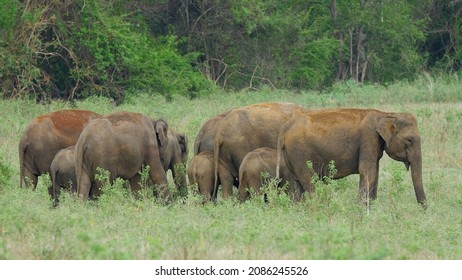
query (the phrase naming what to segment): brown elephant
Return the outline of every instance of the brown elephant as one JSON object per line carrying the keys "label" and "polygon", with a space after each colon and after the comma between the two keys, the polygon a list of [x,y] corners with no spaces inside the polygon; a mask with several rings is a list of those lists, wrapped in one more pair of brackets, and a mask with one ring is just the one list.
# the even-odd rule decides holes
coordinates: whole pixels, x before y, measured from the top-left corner
{"label": "brown elephant", "polygon": [[196,137],[194,144],[194,156],[204,151],[212,151],[213,153],[214,147],[214,142],[216,133],[219,125],[222,119],[228,115],[230,111],[227,111],[214,117],[208,120],[203,124]]}
{"label": "brown elephant", "polygon": [[101,182],[94,177],[98,174],[98,167],[110,172],[110,179],[111,183],[116,177],[128,180],[133,191],[137,191],[141,189],[140,181],[141,177],[140,172],[143,166],[150,166],[150,178],[157,187],[157,193],[163,198],[168,199],[169,193],[166,174],[161,162],[158,148],[166,145],[168,132],[168,124],[162,120],[154,120],[140,113],[124,112],[118,112],[91,121],[84,129],[76,145],[76,161],[77,193],[84,201],[90,196],[96,197],[100,194]]}
{"label": "brown elephant", "polygon": [[[221,176],[217,167],[220,159],[226,169],[232,175],[225,178],[238,178],[239,174],[239,167],[246,154],[258,148],[263,147],[277,148],[277,140],[279,130],[288,119],[307,110],[295,104],[289,103],[259,103],[238,108],[231,111],[222,119],[217,130],[214,145],[214,163],[215,177]],[[226,180],[221,180],[224,198],[230,197],[232,193],[233,180],[230,179]]]}
{"label": "brown elephant", "polygon": [[159,146],[159,152],[162,165],[166,173],[170,168],[175,183],[180,191],[186,193],[186,187],[187,183],[186,178],[185,165],[187,161],[188,155],[188,140],[185,134],[174,131],[172,129],[168,129],[167,137],[167,141],[165,145]]}
{"label": "brown elephant", "polygon": [[19,143],[20,182],[21,188],[24,182],[26,185],[26,179],[36,188],[39,176],[49,172],[51,163],[56,154],[62,149],[71,146],[75,145],[81,132],[90,120],[101,117],[95,112],[84,110],[61,110],[35,117],[26,129]]}
{"label": "brown elephant", "polygon": [[[196,137],[194,144],[194,153],[195,157],[201,155],[197,158],[193,158],[194,162],[189,164],[188,171],[188,176],[190,179],[190,184],[198,183],[200,193],[213,200],[216,200],[216,196],[212,198],[213,194],[214,175],[213,156],[215,136],[220,123],[229,113],[231,111],[226,111],[208,120],[203,124]],[[226,169],[221,168],[221,177],[230,177],[237,187],[237,178],[233,177]],[[191,176],[196,177],[194,183],[191,183]],[[197,168],[197,171],[190,171],[192,168]],[[213,193],[208,194],[210,189]],[[207,161],[211,158],[211,162]],[[212,179],[212,183],[208,181]],[[209,164],[212,164],[210,169]],[[203,169],[207,166],[206,170]],[[203,153],[208,152],[210,153]]]}
{"label": "brown elephant", "polygon": [[[206,201],[216,201],[215,186],[213,152],[209,151],[203,151],[192,158],[188,166],[188,172],[189,184],[192,185],[197,184],[199,193],[204,196]],[[225,170],[221,170],[225,167],[221,164],[219,164],[219,174],[224,176],[231,174]],[[219,177],[218,185],[221,181]],[[232,176],[229,180],[233,180]]]}
{"label": "brown elephant", "polygon": [[52,186],[49,190],[50,195],[54,202],[54,206],[57,206],[62,188],[70,190],[76,193],[77,187],[77,183],[75,169],[75,146],[71,146],[66,148],[59,151],[54,158],[50,166],[50,174],[52,182]]}
{"label": "brown elephant", "polygon": [[[249,190],[253,189],[256,194],[261,194],[261,187],[266,184],[265,180],[262,176],[262,173],[267,173],[270,178],[276,178],[277,156],[277,151],[278,150],[266,147],[253,150],[244,157],[239,169],[239,186],[238,190],[240,202],[243,202],[249,198],[250,194]],[[297,199],[299,194],[295,192],[294,183],[294,178],[285,164],[285,160],[281,160],[279,170],[280,181],[277,186],[281,187],[288,183],[287,193],[292,196],[292,198]]]}
{"label": "brown elephant", "polygon": [[[278,145],[278,162],[283,156],[289,169],[300,183],[304,190],[312,194],[315,190],[311,180],[314,170],[321,178],[328,175],[327,167],[330,161],[334,161],[337,172],[333,179],[341,178],[353,174],[360,174],[359,191],[360,197],[364,197],[368,190],[370,199],[376,199],[377,195],[379,163],[384,151],[393,159],[404,162],[407,168],[411,167],[412,178],[417,201],[424,205],[426,200],[422,180],[422,167],[421,140],[415,116],[407,113],[392,113],[363,109],[330,109],[324,110],[307,112],[288,121],[280,130]],[[313,168],[307,168],[307,161],[311,161]]]}

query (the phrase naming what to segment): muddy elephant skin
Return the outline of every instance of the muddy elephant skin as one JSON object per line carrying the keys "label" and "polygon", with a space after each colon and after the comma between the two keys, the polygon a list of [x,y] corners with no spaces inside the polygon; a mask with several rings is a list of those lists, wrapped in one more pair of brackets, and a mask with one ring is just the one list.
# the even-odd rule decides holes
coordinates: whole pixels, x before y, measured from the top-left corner
{"label": "muddy elephant skin", "polygon": [[205,151],[209,151],[213,152],[214,148],[214,142],[216,133],[219,126],[224,117],[228,115],[230,111],[227,111],[214,117],[208,120],[203,124],[196,137],[194,144],[194,155],[198,154]]}
{"label": "muddy elephant skin", "polygon": [[84,110],[61,110],[35,117],[26,129],[19,143],[20,181],[21,188],[24,183],[30,183],[35,190],[39,176],[49,172],[51,163],[56,154],[62,149],[76,144],[81,132],[90,120],[101,117],[95,112]]}
{"label": "muddy elephant skin", "polygon": [[168,200],[169,193],[166,174],[160,159],[159,148],[167,143],[168,124],[162,120],[154,120],[142,114],[129,112],[117,112],[91,121],[84,129],[76,145],[76,160],[77,194],[85,201],[89,196],[96,197],[100,194],[101,182],[95,179],[98,167],[110,172],[110,179],[111,183],[116,177],[128,180],[133,191],[141,190],[140,179],[140,172],[143,166],[150,166],[150,178],[156,186],[158,195]]}
{"label": "muddy elephant skin", "polygon": [[[246,201],[250,196],[249,190],[253,189],[255,194],[261,194],[261,187],[263,187],[265,183],[261,173],[266,173],[269,175],[269,179],[276,178],[277,160],[277,151],[278,150],[266,147],[262,147],[254,150],[248,153],[244,158],[239,169],[239,186],[238,190],[240,203]],[[289,185],[287,192],[293,199],[297,199],[298,195],[295,191],[293,184],[294,184],[294,179],[287,167],[284,160],[281,160],[279,169],[280,173],[279,175],[281,180],[278,184],[278,188],[287,184]]]}
{"label": "muddy elephant skin", "polygon": [[[216,201],[215,186],[213,152],[209,151],[204,151],[196,155],[192,158],[188,166],[188,174],[189,184],[192,185],[197,184],[198,188],[198,192],[205,198],[205,201]],[[230,174],[225,170],[221,170],[225,167],[221,164],[219,164],[219,174],[226,175]],[[234,178],[230,178],[222,178],[226,180],[226,179],[233,180]],[[218,177],[218,184],[220,184],[221,179]]]}
{"label": "muddy elephant skin", "polygon": [[174,181],[181,193],[182,192],[186,192],[186,187],[187,183],[186,178],[185,165],[187,161],[188,157],[188,140],[185,134],[169,129],[167,135],[167,141],[166,145],[160,146],[159,151],[162,164],[165,171],[171,170]]}
{"label": "muddy elephant skin", "polygon": [[[231,111],[222,119],[217,130],[214,146],[214,157],[215,171],[218,172],[217,168],[219,160],[221,160],[226,170],[231,173],[225,177],[229,178],[238,178],[239,174],[239,167],[246,154],[258,148],[265,147],[276,149],[277,145],[278,133],[283,124],[290,118],[308,110],[293,103],[259,103],[238,108]],[[230,197],[232,193],[233,180],[221,180],[224,198]],[[216,173],[216,178],[221,175]]]}
{"label": "muddy elephant skin", "polygon": [[278,160],[283,157],[289,169],[307,192],[311,193],[315,191],[311,179],[313,172],[307,166],[307,161],[311,161],[314,170],[321,178],[328,175],[327,167],[330,161],[334,161],[337,172],[333,179],[341,178],[353,174],[360,174],[359,190],[360,197],[364,198],[368,190],[370,199],[376,199],[377,195],[379,163],[384,151],[395,160],[403,162],[407,168],[411,167],[411,173],[417,201],[424,206],[426,198],[422,181],[422,168],[421,139],[415,116],[407,113],[393,113],[362,109],[347,109],[343,108],[307,112],[288,121],[280,130],[278,146]]}
{"label": "muddy elephant skin", "polygon": [[52,162],[50,168],[50,174],[52,182],[52,186],[49,190],[49,193],[52,198],[54,202],[54,206],[57,206],[59,199],[60,194],[62,189],[66,189],[76,193],[77,187],[77,183],[75,171],[75,146],[71,146],[61,150],[57,153]]}

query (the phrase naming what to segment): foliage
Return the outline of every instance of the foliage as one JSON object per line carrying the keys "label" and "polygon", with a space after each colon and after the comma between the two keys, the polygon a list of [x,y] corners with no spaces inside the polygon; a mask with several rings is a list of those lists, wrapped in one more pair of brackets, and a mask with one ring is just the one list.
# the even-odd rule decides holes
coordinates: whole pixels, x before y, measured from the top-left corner
{"label": "foliage", "polygon": [[9,1],[5,7],[7,11],[0,21],[0,27],[10,31],[0,40],[2,50],[0,58],[0,79],[4,97],[32,97],[37,100],[46,100],[52,98],[72,99],[98,95],[109,97],[119,103],[124,100],[126,94],[138,90],[144,90],[153,94],[161,94],[168,98],[178,95],[196,95],[199,91],[208,89],[209,85],[200,73],[194,70],[192,66],[198,56],[194,53],[182,56],[177,49],[178,38],[173,35],[152,37],[142,28],[135,28],[116,7],[124,1],[71,0],[73,1],[36,1],[24,6],[16,1]]}
{"label": "foliage", "polygon": [[3,157],[0,157],[0,185],[3,185],[8,183],[12,176],[13,171],[11,167],[3,162]]}
{"label": "foliage", "polygon": [[87,98],[94,95],[105,96],[119,104],[135,92],[142,91],[152,95],[161,95],[170,100],[176,96],[198,97],[206,95],[220,87],[227,90],[254,90],[266,87],[273,89],[325,89],[338,82],[355,81],[362,84],[387,84],[401,80],[412,80],[427,72],[457,73],[460,69],[461,53],[458,47],[462,39],[460,16],[462,6],[460,1],[415,0],[411,1],[375,0],[338,1],[334,0],[311,1],[243,0],[98,0],[36,1],[0,0],[0,93],[4,98],[25,97],[40,101],[58,98],[70,100]]}

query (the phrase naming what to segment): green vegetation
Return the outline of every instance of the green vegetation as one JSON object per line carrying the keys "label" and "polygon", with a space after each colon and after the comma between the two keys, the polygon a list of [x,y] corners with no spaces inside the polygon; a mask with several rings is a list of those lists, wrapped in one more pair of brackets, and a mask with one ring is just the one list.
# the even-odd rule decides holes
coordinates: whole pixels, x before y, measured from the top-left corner
{"label": "green vegetation", "polygon": [[326,89],[340,81],[355,81],[360,83],[388,85],[398,81],[411,81],[428,72],[434,75],[441,73],[452,74],[460,71],[461,57],[458,46],[462,40],[459,16],[462,10],[461,1],[418,0],[406,1],[382,0],[322,1],[276,0],[76,0],[61,1],[0,0],[0,95],[6,98],[25,97],[39,101],[52,99],[79,100],[95,95],[111,98],[118,104],[140,90],[152,95],[163,95],[169,100],[177,96],[195,97],[205,95],[217,88],[233,91],[245,89],[258,90],[262,88],[297,90]]}
{"label": "green vegetation", "polygon": [[[388,86],[370,85],[359,86],[355,83],[335,84],[330,91],[297,93],[267,89],[253,92],[236,92],[228,95],[218,94],[196,99],[179,96],[168,103],[164,97],[147,94],[133,95],[117,108],[107,97],[95,97],[72,103],[54,101],[43,105],[27,100],[1,100],[0,108],[0,258],[5,259],[460,259],[462,255],[462,179],[459,167],[461,159],[462,101],[461,82],[457,76],[434,77],[421,75],[416,82],[399,82]],[[43,176],[36,191],[19,188],[19,167],[17,147],[20,136],[31,119],[42,113],[72,107],[94,110],[103,114],[124,110],[145,113],[153,117],[164,117],[173,129],[187,133],[191,146],[200,127],[205,120],[227,109],[263,101],[282,101],[295,102],[308,108],[347,107],[364,107],[390,111],[404,111],[413,113],[417,116],[422,137],[424,185],[429,206],[425,212],[416,202],[411,179],[403,164],[392,160],[385,154],[381,161],[378,200],[372,201],[369,214],[364,204],[358,202],[358,175],[353,175],[340,180],[327,180],[327,184],[316,182],[318,190],[313,197],[301,203],[292,203],[285,194],[274,189],[274,182],[268,181],[269,203],[264,203],[260,196],[240,205],[235,199],[203,205],[197,196],[178,197],[167,206],[153,198],[150,190],[135,199],[119,179],[112,186],[106,184],[100,200],[83,203],[65,191],[58,208],[53,209],[47,190],[50,180],[48,176]]]}

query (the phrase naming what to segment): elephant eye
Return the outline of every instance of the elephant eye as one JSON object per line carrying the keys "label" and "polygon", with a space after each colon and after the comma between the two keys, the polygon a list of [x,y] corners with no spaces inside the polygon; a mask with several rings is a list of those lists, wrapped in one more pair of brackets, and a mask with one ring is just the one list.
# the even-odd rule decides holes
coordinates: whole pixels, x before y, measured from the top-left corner
{"label": "elephant eye", "polygon": [[406,147],[407,147],[411,146],[414,142],[415,141],[413,137],[408,137],[407,139],[406,137],[405,143]]}

